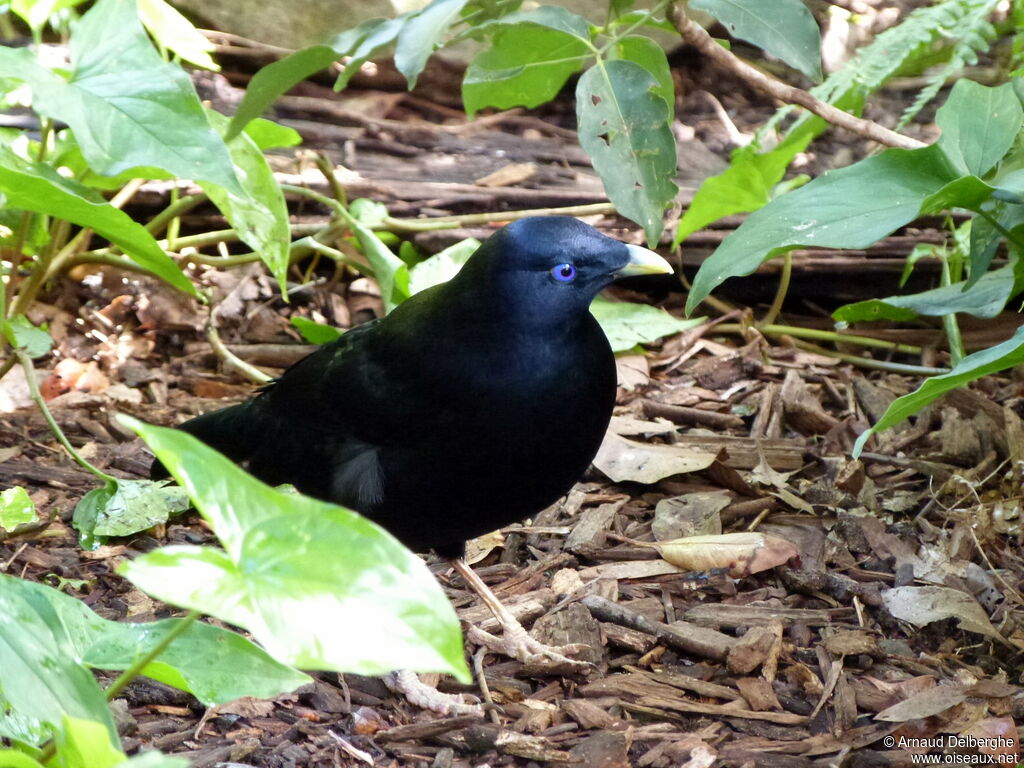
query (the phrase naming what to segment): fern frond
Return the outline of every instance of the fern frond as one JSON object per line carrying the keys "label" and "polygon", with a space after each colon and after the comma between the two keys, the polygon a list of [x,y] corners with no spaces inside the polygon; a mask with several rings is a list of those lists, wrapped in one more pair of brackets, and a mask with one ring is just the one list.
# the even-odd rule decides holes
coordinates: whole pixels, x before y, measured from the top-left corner
{"label": "fern frond", "polygon": [[[915,115],[936,94],[948,75],[973,60],[978,52],[987,48],[996,33],[987,20],[1000,0],[942,0],[933,6],[915,9],[902,22],[878,35],[870,44],[858,50],[848,62],[810,92],[819,99],[859,114],[867,98],[904,67],[927,54],[931,54],[937,44],[950,46],[950,57],[948,63],[925,88],[901,119],[901,126]],[[759,136],[766,135],[791,111],[791,107],[782,107],[765,125]],[[811,116],[805,112],[788,130],[795,130]]]}

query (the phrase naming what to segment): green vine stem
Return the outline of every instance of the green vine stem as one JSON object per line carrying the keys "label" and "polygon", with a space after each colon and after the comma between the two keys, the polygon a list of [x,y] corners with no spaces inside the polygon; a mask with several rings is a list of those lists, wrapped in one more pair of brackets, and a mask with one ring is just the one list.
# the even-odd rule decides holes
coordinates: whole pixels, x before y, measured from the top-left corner
{"label": "green vine stem", "polygon": [[217,356],[223,360],[228,367],[233,369],[242,375],[256,383],[261,385],[269,383],[273,378],[257,368],[239,358],[224,345],[214,324],[210,321],[206,330],[207,339]]}
{"label": "green vine stem", "polygon": [[[760,332],[773,337],[790,336],[796,338],[803,338],[836,343],[850,343],[855,345],[909,355],[920,355],[922,351],[921,347],[917,346],[887,341],[882,339],[839,332],[772,324],[768,324],[757,328]],[[717,326],[717,330],[729,333],[742,333],[746,327],[737,323],[724,323]],[[926,369],[935,373],[937,369]]]}
{"label": "green vine stem", "polygon": [[106,483],[116,483],[117,479],[96,467],[83,458],[71,444],[53,416],[40,392],[32,360],[24,350],[16,349],[14,354],[24,370],[31,397],[43,415],[54,435],[76,463]]}
{"label": "green vine stem", "polygon": [[831,350],[794,338],[793,342],[798,348],[840,360],[859,367],[886,371],[900,374],[918,376],[930,376],[948,373],[950,369],[896,363],[851,355]]}
{"label": "green vine stem", "polygon": [[108,702],[113,700],[131,681],[141,673],[143,669],[167,649],[173,641],[185,632],[192,624],[196,622],[201,614],[195,610],[190,610],[164,637],[163,639],[147,652],[138,658],[126,669],[119,676],[105,691],[105,697]]}
{"label": "green vine stem", "polygon": [[787,295],[791,279],[793,262],[791,251],[786,251],[783,255],[782,269],[780,273],[779,282],[775,296],[767,314],[758,325],[758,327],[773,325],[781,312],[783,304]]}

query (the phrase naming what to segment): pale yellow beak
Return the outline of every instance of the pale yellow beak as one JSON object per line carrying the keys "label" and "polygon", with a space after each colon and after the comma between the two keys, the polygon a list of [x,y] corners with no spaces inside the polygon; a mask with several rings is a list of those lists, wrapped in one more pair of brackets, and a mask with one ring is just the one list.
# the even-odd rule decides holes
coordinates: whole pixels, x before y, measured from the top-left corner
{"label": "pale yellow beak", "polygon": [[615,272],[615,277],[622,277],[642,275],[665,274],[672,274],[673,270],[669,263],[654,251],[636,245],[626,244],[630,258],[626,265]]}

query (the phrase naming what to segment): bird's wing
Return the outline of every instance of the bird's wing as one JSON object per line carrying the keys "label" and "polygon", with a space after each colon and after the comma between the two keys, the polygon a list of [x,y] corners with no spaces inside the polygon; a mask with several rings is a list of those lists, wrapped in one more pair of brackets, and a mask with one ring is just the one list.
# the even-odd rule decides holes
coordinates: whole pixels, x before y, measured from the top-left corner
{"label": "bird's wing", "polygon": [[346,437],[371,446],[383,447],[396,442],[407,443],[419,433],[430,432],[441,415],[436,412],[433,394],[421,385],[422,364],[417,360],[430,352],[420,349],[410,349],[386,331],[388,327],[378,319],[346,332],[337,340],[324,346],[289,369],[260,396],[269,412],[291,424],[300,424],[314,432]]}

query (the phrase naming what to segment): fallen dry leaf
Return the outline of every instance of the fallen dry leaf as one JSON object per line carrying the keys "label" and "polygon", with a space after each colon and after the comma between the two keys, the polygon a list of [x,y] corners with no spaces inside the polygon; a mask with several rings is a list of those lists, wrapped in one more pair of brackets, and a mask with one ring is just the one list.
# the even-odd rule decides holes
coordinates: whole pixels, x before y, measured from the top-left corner
{"label": "fallen dry leaf", "polygon": [[925,718],[941,713],[962,702],[967,698],[963,688],[946,685],[939,685],[915,694],[875,715],[875,719],[890,722],[904,722]]}
{"label": "fallen dry leaf", "polygon": [[647,484],[652,484],[672,475],[703,470],[710,466],[715,459],[715,454],[683,447],[664,445],[649,445],[629,440],[608,432],[592,464],[615,482],[631,481]]}
{"label": "fallen dry leaf", "polygon": [[918,626],[923,626],[933,622],[949,618],[957,618],[960,628],[999,639],[1003,639],[990,621],[984,610],[972,595],[948,587],[927,586],[919,587],[907,586],[880,591],[881,596],[886,607],[895,618],[907,621]]}
{"label": "fallen dry leaf", "polygon": [[799,556],[800,552],[796,545],[784,539],[759,532],[742,532],[716,535],[696,536],[644,545],[657,550],[663,559],[672,564],[689,571],[709,571],[719,569],[728,569],[730,577],[739,578],[784,564],[792,558]]}

